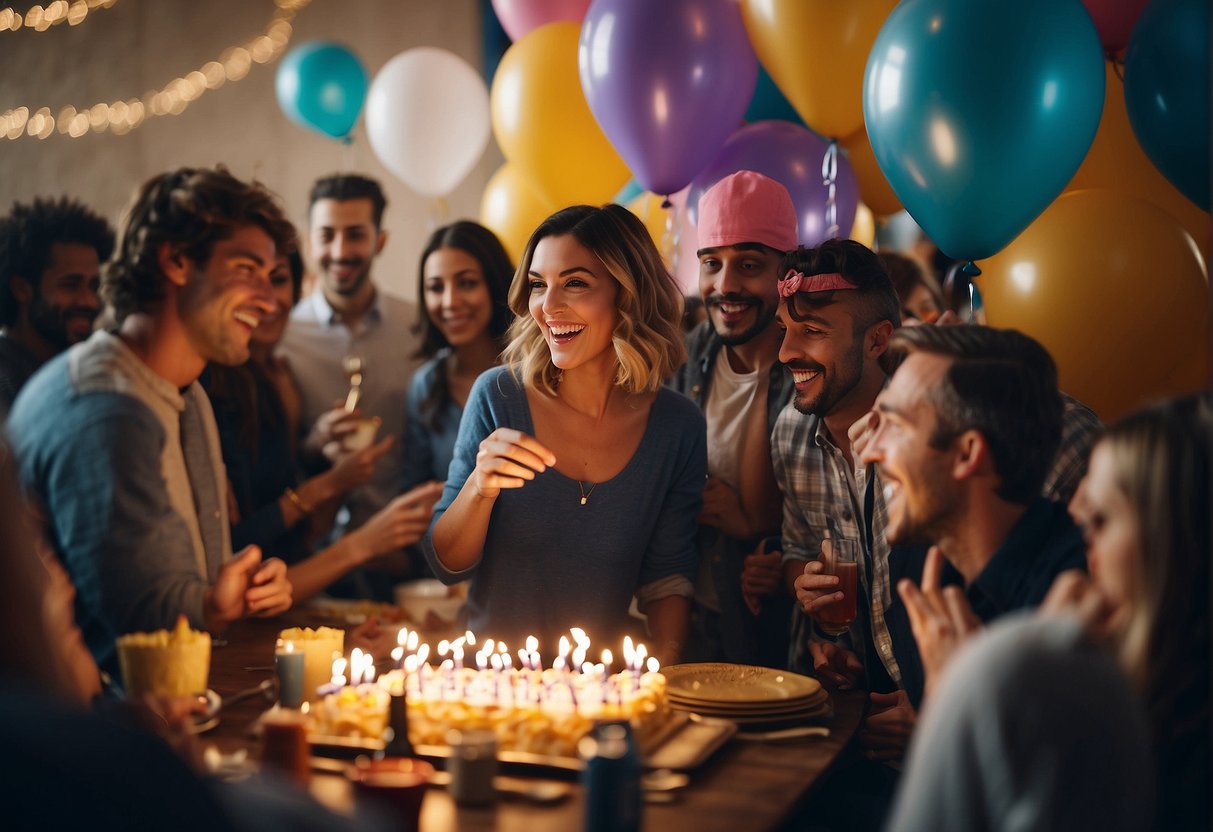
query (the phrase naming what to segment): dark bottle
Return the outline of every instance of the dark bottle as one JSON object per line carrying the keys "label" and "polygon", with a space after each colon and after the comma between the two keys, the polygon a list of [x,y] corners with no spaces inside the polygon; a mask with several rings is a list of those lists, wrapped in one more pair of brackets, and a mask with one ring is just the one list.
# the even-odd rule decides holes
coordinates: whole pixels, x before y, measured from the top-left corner
{"label": "dark bottle", "polygon": [[405,694],[391,695],[389,709],[389,724],[391,731],[391,736],[385,748],[385,755],[392,757],[415,757],[416,753],[409,738],[407,700]]}
{"label": "dark bottle", "polygon": [[585,832],[637,832],[641,827],[642,796],[641,791],[642,766],[629,723],[625,721],[600,723],[579,745],[579,750],[587,765],[582,780],[585,792]]}

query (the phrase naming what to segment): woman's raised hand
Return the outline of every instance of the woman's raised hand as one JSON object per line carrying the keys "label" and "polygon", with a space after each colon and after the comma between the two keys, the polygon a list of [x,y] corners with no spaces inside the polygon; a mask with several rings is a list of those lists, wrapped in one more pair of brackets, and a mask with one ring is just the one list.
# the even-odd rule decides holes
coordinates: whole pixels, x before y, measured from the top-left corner
{"label": "woman's raised hand", "polygon": [[503,488],[519,488],[549,467],[554,466],[556,461],[554,454],[532,437],[514,429],[498,428],[481,442],[472,479],[477,493],[484,499],[495,499]]}

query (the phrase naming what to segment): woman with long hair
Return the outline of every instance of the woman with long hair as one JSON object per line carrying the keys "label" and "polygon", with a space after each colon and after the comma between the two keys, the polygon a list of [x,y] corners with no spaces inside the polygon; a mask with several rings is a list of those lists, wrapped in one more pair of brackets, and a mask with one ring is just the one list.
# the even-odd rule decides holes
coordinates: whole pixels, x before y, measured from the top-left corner
{"label": "woman with long hair", "polygon": [[446,487],[425,542],[426,555],[437,576],[450,583],[470,577],[470,624],[473,630],[518,646],[526,635],[535,634],[548,646],[564,631],[577,625],[602,644],[629,631],[628,608],[634,596],[647,620],[657,655],[666,661],[676,659],[685,640],[697,557],[694,541],[706,467],[705,430],[702,414],[690,401],[661,385],[686,356],[680,331],[681,297],[643,225],[626,208],[573,206],[550,216],[531,234],[509,294],[514,315],[502,366],[483,374],[474,385],[465,410]]}
{"label": "woman with long hair", "polygon": [[462,220],[435,230],[421,253],[419,269],[418,306],[426,312],[417,328],[424,338],[417,354],[429,360],[413,375],[406,401],[406,454],[401,486],[404,492],[425,482],[446,479],[463,410],[475,378],[498,363],[506,331],[513,316],[508,304],[508,292],[514,269],[504,248],[492,231],[476,223]]}
{"label": "woman with long hair", "polygon": [[915,592],[902,587],[929,673],[939,677],[918,724],[891,829],[1149,829],[1150,794],[1155,793],[1153,828],[1161,830],[1207,830],[1210,822],[1210,517],[1213,422],[1206,396],[1174,400],[1139,411],[1110,426],[1093,450],[1087,474],[1071,504],[1071,512],[1084,529],[1090,575],[1073,572],[1061,574],[1037,616],[996,625],[951,656],[939,643],[967,629],[953,595],[919,601]]}

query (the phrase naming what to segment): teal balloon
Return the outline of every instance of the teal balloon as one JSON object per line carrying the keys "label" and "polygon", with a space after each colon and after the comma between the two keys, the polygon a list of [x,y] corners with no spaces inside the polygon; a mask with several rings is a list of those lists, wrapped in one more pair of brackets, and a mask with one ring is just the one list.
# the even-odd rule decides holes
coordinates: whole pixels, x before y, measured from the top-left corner
{"label": "teal balloon", "polygon": [[748,123],[766,120],[783,120],[792,122],[801,126],[805,126],[803,121],[792,105],[780,90],[765,69],[760,64],[755,92],[745,113],[744,120]]}
{"label": "teal balloon", "polygon": [[905,0],[893,10],[876,39],[865,70],[863,102],[866,126],[877,163],[906,210],[948,256],[963,260],[985,259],[1003,248],[1038,216],[1062,191],[1080,165],[1096,133],[1101,116],[1105,81],[1103,53],[1095,26],[1079,0]]}
{"label": "teal balloon", "polygon": [[644,188],[633,178],[625,184],[615,196],[612,201],[613,203],[625,206],[645,192]]}
{"label": "teal balloon", "polygon": [[1140,15],[1125,54],[1124,91],[1127,111],[1133,131],[1142,149],[1163,175],[1185,195],[1205,211],[1210,210],[1210,0],[1153,0]]}
{"label": "teal balloon", "polygon": [[281,108],[293,122],[335,138],[345,138],[354,126],[362,110],[368,90],[368,76],[360,60],[344,46],[336,43],[314,41],[302,44],[290,51],[279,64],[276,77],[276,95]]}

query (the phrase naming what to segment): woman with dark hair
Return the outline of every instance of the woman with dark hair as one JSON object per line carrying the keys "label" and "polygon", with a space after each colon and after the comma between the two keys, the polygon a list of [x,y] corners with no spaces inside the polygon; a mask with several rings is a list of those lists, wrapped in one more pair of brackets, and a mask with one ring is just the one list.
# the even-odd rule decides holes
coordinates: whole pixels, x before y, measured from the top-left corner
{"label": "woman with dark hair", "polygon": [[463,410],[475,378],[498,363],[505,333],[513,317],[507,298],[514,269],[504,248],[492,231],[476,223],[462,220],[435,230],[419,257],[418,302],[426,314],[417,326],[424,339],[417,355],[429,359],[413,376],[406,399],[406,454],[402,482],[405,491],[429,481],[445,481]]}
{"label": "woman with dark hair", "polygon": [[446,486],[423,548],[435,575],[449,584],[471,577],[469,607],[472,630],[516,645],[533,633],[550,649],[562,632],[576,626],[609,645],[629,630],[628,606],[634,597],[647,620],[661,660],[677,661],[689,626],[689,600],[698,564],[695,536],[706,474],[706,427],[699,407],[662,384],[686,358],[681,329],[682,298],[643,224],[624,207],[572,206],[549,217],[532,234],[509,292],[514,315],[503,365],[481,375],[469,396]]}
{"label": "woman with dark hair", "polygon": [[368,448],[341,456],[329,470],[301,482],[297,473],[296,441],[300,416],[300,396],[288,363],[274,352],[286,328],[293,305],[299,298],[304,266],[297,253],[280,259],[271,277],[276,309],[262,320],[250,338],[250,361],[237,367],[211,365],[203,379],[215,413],[228,480],[232,543],[237,547],[254,544],[286,561],[296,603],[306,599],[375,557],[414,543],[429,525],[430,506],[437,495],[437,488],[402,495],[357,529],[313,556],[310,543],[327,532],[341,497],[369,480],[379,459],[395,442],[391,436]]}

